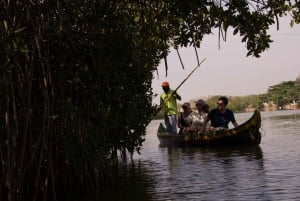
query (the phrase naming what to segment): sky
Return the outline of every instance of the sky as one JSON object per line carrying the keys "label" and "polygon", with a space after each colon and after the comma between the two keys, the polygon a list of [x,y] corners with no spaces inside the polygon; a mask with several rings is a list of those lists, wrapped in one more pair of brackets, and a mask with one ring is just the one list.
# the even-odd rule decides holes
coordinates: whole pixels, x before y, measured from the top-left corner
{"label": "sky", "polygon": [[[204,37],[200,48],[197,49],[199,60],[206,59],[202,64],[177,91],[181,95],[182,99],[179,103],[188,102],[193,99],[202,98],[207,98],[214,95],[237,96],[241,96],[266,93],[269,87],[280,83],[284,81],[295,81],[300,74],[300,25],[296,25],[291,28],[289,24],[290,18],[281,18],[278,31],[275,26],[270,28],[269,33],[273,41],[270,45],[270,48],[263,52],[259,58],[251,56],[246,57],[247,51],[244,43],[241,42],[241,38],[238,34],[234,36],[231,32],[227,33],[227,38],[226,42],[220,40],[220,49],[219,47],[218,34],[209,35]],[[153,93],[158,94],[153,100],[154,103],[159,104],[159,96],[162,92],[161,83],[168,80],[171,89],[177,88],[182,81],[186,78],[197,65],[197,59],[194,48],[182,48],[178,50],[185,68],[183,69],[176,51],[173,49],[167,58],[169,68],[166,76],[164,61],[162,61],[158,67],[158,76],[156,71],[152,83]]]}

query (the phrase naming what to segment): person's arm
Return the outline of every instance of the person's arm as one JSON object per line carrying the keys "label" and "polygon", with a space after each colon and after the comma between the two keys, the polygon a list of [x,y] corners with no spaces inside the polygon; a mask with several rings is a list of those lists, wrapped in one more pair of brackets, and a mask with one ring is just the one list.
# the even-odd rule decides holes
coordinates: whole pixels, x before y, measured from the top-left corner
{"label": "person's arm", "polygon": [[175,92],[176,99],[181,100],[181,96],[178,94],[177,93],[175,90],[174,94]]}
{"label": "person's arm", "polygon": [[238,125],[238,123],[237,123],[233,112],[231,111],[232,114],[231,121],[234,127],[237,127]]}
{"label": "person's arm", "polygon": [[181,123],[181,115],[182,115],[181,111],[178,115],[177,123],[178,127],[179,128],[183,128],[183,127]]}
{"label": "person's arm", "polygon": [[161,94],[160,99],[160,103],[159,110],[163,109],[165,104],[164,105],[164,101]]}
{"label": "person's arm", "polygon": [[233,122],[231,123],[235,126],[233,127],[238,127],[238,123],[237,122]]}

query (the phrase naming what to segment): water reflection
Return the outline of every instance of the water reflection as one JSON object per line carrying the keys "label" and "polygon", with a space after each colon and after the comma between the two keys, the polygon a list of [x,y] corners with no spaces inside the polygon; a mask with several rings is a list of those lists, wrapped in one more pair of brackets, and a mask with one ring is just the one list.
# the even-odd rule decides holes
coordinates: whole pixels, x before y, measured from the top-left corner
{"label": "water reflection", "polygon": [[[295,198],[300,197],[300,183],[298,178],[300,177],[300,153],[299,149],[300,143],[299,135],[300,125],[299,119],[300,110],[294,111],[266,112],[262,113],[263,122],[263,126],[262,130],[263,136],[262,142],[259,146],[207,148],[187,147],[164,147],[158,146],[157,155],[150,156],[149,160],[154,160],[160,164],[161,173],[154,178],[154,191],[158,193],[153,196],[153,200],[295,200]],[[246,120],[252,114],[238,114],[239,122]],[[151,136],[151,144],[147,145],[151,150],[155,150],[155,142]],[[151,167],[155,173],[155,167]]]}
{"label": "water reflection", "polygon": [[[189,200],[270,200],[298,200],[300,196],[300,132],[300,110],[296,111],[262,112],[263,134],[262,143],[258,146],[218,147],[182,147],[160,146],[156,135],[156,131],[160,121],[153,121],[149,127],[147,132],[148,134],[142,151],[142,155],[138,156],[134,155],[134,162],[120,165],[120,172],[117,184],[101,189],[101,191],[91,199],[84,199],[93,201],[106,200],[120,200],[141,201],[145,200],[160,201],[170,200],[174,201]],[[247,119],[252,114],[237,114],[240,123]]]}
{"label": "water reflection", "polygon": [[274,116],[270,116],[270,114],[266,115],[265,116],[263,119],[263,127],[269,128],[268,133],[271,133],[275,135],[286,135],[290,134],[294,135],[296,133],[300,134],[299,130],[298,125],[300,125],[300,113],[299,113],[296,111],[292,112],[294,113],[290,113],[290,112],[287,114],[284,113],[280,115],[280,113],[274,113]]}
{"label": "water reflection", "polygon": [[128,163],[120,163],[118,168],[117,175],[113,178],[116,179],[113,183],[109,183],[106,185],[99,188],[97,192],[91,193],[87,195],[77,194],[80,192],[75,192],[72,196],[68,196],[68,199],[62,199],[61,201],[103,201],[107,200],[118,201],[147,201],[153,200],[151,192],[154,187],[153,185],[154,181],[153,172],[147,168],[141,161],[132,162],[128,160]]}
{"label": "water reflection", "polygon": [[[244,147],[209,148],[204,148],[172,147],[167,147],[159,148],[166,153],[165,158],[168,162],[168,176],[164,180],[159,182],[159,186],[156,187],[159,194],[156,200],[179,200],[183,199],[194,200],[205,200],[214,198],[214,200],[222,200],[224,195],[229,199],[238,188],[240,190],[239,196],[244,196],[245,199],[255,198],[247,195],[249,188],[253,190],[257,186],[262,186],[266,185],[264,178],[263,152],[260,146],[250,147],[249,145]],[[244,191],[245,195],[241,192]]]}

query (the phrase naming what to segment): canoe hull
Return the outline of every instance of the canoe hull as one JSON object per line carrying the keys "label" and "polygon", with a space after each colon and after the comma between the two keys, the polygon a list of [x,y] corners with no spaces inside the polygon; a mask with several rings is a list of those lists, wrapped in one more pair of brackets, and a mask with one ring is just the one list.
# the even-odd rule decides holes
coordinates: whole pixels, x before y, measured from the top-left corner
{"label": "canoe hull", "polygon": [[157,135],[161,145],[178,145],[201,146],[224,146],[229,145],[227,146],[240,145],[259,145],[261,141],[261,135],[260,131],[261,123],[261,116],[259,111],[255,110],[254,114],[252,116],[249,120],[237,127],[232,129],[216,131],[207,133],[204,135],[195,135],[191,134],[187,135],[170,135],[163,126],[162,123],[158,130]]}

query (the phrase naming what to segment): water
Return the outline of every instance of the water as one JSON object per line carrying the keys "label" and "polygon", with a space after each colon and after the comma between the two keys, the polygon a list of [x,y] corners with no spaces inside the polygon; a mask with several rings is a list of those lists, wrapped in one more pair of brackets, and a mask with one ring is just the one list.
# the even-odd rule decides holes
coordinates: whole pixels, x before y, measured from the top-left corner
{"label": "water", "polygon": [[[123,177],[116,188],[112,190],[107,190],[101,194],[101,197],[94,200],[151,200],[155,201],[166,200],[257,200],[300,200],[300,110],[288,111],[262,112],[262,141],[260,145],[255,147],[210,148],[192,147],[161,147],[157,138],[156,133],[160,120],[156,120],[151,122],[148,127],[146,140],[141,155],[134,155],[134,163],[129,162],[123,165]],[[250,117],[253,113],[245,113],[236,115],[237,120],[240,124]]]}

